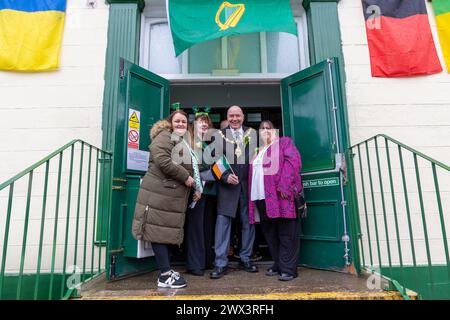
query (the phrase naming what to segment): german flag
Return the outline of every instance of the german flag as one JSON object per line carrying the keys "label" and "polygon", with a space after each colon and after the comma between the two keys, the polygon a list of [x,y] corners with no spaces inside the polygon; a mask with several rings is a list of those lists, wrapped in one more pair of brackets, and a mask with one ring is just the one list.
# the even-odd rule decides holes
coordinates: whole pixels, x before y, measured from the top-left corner
{"label": "german flag", "polygon": [[425,0],[362,0],[366,25],[367,38],[370,54],[372,77],[404,77],[440,73],[442,69],[433,39],[426,9]]}

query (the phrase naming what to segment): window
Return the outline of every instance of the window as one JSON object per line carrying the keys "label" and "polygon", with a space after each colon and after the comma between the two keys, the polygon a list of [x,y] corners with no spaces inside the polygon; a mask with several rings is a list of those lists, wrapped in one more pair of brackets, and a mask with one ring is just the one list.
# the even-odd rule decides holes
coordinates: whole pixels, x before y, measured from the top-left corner
{"label": "window", "polygon": [[200,79],[207,78],[207,79],[228,77],[243,78],[275,78],[279,79],[309,66],[309,56],[306,35],[306,17],[301,6],[295,11],[299,37],[287,33],[271,32],[254,33],[235,36],[231,36],[213,40],[195,45],[183,53],[179,57],[175,57],[172,39],[167,20],[164,16],[164,11],[160,10],[159,18],[155,17],[155,13],[149,6],[143,14],[141,33],[141,57],[140,64],[145,68],[171,80],[193,78]]}
{"label": "window", "polygon": [[181,59],[174,56],[174,48],[170,31],[167,22],[160,22],[158,23],[150,24],[149,28],[150,28],[149,32],[151,36],[149,40],[148,58],[147,62],[149,70],[158,74],[180,74],[182,71]]}

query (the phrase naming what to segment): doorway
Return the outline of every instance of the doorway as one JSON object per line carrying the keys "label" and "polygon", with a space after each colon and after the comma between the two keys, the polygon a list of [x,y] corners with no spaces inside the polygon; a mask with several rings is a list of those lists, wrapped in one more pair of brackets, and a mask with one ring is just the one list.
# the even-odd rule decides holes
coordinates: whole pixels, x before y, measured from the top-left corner
{"label": "doorway", "polygon": [[[195,116],[192,110],[193,105],[203,108],[207,106],[211,107],[209,114],[215,128],[219,130],[221,121],[227,120],[227,111],[230,106],[237,105],[241,107],[244,113],[244,126],[258,130],[260,123],[265,120],[270,120],[279,131],[280,135],[283,135],[282,111],[281,107],[280,86],[279,81],[256,83],[230,82],[190,83],[171,83],[170,103],[179,102],[183,110],[188,113],[190,123],[194,120]],[[262,261],[269,262],[271,259],[267,244],[258,224],[256,227],[256,235],[253,253],[252,257],[254,261]],[[236,227],[240,224],[237,218],[233,225],[231,238],[230,261],[239,260],[240,238],[239,228]],[[183,245],[174,252],[173,260],[179,264],[184,264],[184,248]]]}

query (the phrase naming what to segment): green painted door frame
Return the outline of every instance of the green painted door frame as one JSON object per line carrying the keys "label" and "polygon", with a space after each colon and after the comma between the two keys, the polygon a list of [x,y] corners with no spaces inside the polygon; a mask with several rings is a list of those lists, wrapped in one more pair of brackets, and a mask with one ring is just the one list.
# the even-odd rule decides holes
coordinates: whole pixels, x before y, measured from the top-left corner
{"label": "green painted door frame", "polygon": [[120,58],[123,58],[133,63],[137,63],[139,56],[140,29],[141,13],[145,5],[144,0],[105,0],[110,4],[109,15],[108,36],[107,43],[105,73],[105,84],[103,101],[102,124],[102,147],[106,150],[114,151],[114,141],[117,112],[119,67]]}
{"label": "green painted door frame", "polygon": [[[307,13],[308,29],[308,36],[311,65],[331,57],[337,57],[341,72],[338,80],[342,95],[342,112],[339,120],[344,124],[343,131],[342,144],[346,159],[349,181],[345,190],[349,214],[350,244],[352,264],[356,272],[360,273],[360,267],[358,238],[361,234],[358,230],[357,212],[358,208],[355,188],[353,158],[347,149],[350,145],[347,105],[346,103],[344,62],[342,50],[340,28],[337,7],[339,0],[303,0],[303,5]],[[103,133],[102,145],[104,149],[114,151],[114,135],[116,128],[115,120],[117,116],[119,61],[121,57],[136,64],[138,60],[140,37],[140,25],[141,13],[145,5],[144,0],[106,0],[110,5],[110,10],[105,72],[105,85],[103,103],[102,129]]]}

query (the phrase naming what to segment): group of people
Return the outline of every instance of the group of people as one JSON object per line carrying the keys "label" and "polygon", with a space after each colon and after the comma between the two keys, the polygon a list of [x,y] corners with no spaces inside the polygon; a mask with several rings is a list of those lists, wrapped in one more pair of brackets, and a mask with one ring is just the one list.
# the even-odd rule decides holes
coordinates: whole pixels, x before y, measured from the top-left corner
{"label": "group of people", "polygon": [[260,224],[274,264],[266,271],[266,276],[277,276],[283,282],[297,277],[297,264],[299,252],[299,221],[294,202],[294,194],[302,189],[300,173],[301,157],[290,137],[279,137],[278,131],[270,121],[262,121],[258,131],[243,126],[244,114],[240,106],[232,106],[227,111],[227,127],[215,130],[207,112],[198,112],[193,123],[189,125],[188,116],[182,109],[175,110],[167,119],[157,122],[151,129],[150,159],[148,170],[142,181],[137,200],[132,230],[135,239],[151,242],[159,272],[157,286],[163,288],[182,288],[186,286],[185,279],[171,268],[170,259],[172,246],[184,243],[186,251],[186,271],[194,275],[203,276],[206,269],[212,269],[210,279],[219,279],[227,273],[232,221],[238,216],[240,221],[241,242],[239,256],[239,268],[248,272],[258,272],[258,267],[250,260],[255,239],[255,224]]}

